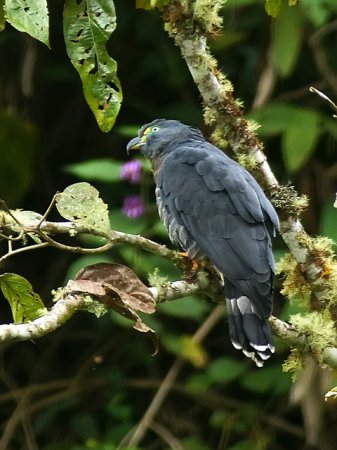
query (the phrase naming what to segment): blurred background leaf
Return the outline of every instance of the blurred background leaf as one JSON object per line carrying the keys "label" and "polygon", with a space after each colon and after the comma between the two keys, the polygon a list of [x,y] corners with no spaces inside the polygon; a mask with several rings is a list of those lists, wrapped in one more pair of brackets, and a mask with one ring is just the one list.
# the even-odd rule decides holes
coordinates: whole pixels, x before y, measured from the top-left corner
{"label": "blurred background leaf", "polygon": [[[159,311],[145,322],[159,334],[160,346],[158,356],[153,356],[152,342],[132,329],[132,322],[112,312],[99,319],[78,312],[64,327],[36,342],[9,343],[1,346],[0,397],[1,444],[6,448],[54,450],[115,450],[143,415],[175,359],[187,351],[187,360],[155,421],[185,450],[244,449],[307,450],[307,407],[289,402],[293,389],[288,375],[282,372],[281,365],[288,353],[287,347],[276,339],[277,352],[264,369],[257,369],[229,343],[226,316],[212,329],[200,348],[189,347],[190,338],[215,307],[210,301],[195,296],[157,306]],[[51,50],[8,24],[0,36],[0,127],[0,195],[11,207],[44,213],[55,193],[78,181],[93,183],[110,212],[110,226],[116,230],[143,235],[173,248],[158,217],[149,165],[142,162],[140,182],[132,184],[119,173],[127,160],[126,145],[141,125],[161,117],[177,119],[200,128],[208,138],[212,130],[203,123],[199,94],[178,49],[163,30],[162,20],[157,10],[136,10],[134,2],[115,0],[117,26],[110,39],[104,38],[107,53],[118,62],[118,76],[124,87],[123,106],[110,133],[101,133],[83,97],[83,84],[70,63],[65,49],[62,19],[64,0],[49,1]],[[337,8],[336,0],[302,0],[298,6],[287,7],[287,0],[276,20],[268,17],[260,0],[228,0],[222,12],[225,29],[209,38],[209,43],[220,67],[234,83],[235,96],[243,101],[247,115],[261,124],[259,130],[270,165],[281,183],[291,183],[310,198],[309,210],[303,215],[303,223],[311,233],[327,235],[336,240],[337,222],[333,206],[337,183],[337,126],[328,107],[308,90],[312,84],[337,101],[337,88],[317,64],[317,50],[307,44],[316,32],[327,33],[320,44],[332,73],[337,73],[334,24]],[[83,267],[100,262],[127,264],[147,283],[149,274],[158,269],[159,275],[170,280],[180,279],[183,275],[170,262],[130,246],[118,245],[103,255],[79,256],[49,249],[30,252],[8,259],[1,270],[22,275],[35,287],[48,306],[52,305],[52,290],[63,285]],[[316,424],[319,428],[316,450],[335,450],[335,405],[326,403]],[[301,301],[290,302],[279,294],[281,280],[276,278],[274,314],[286,320],[301,308]],[[154,430],[150,430],[140,447],[149,450],[166,450],[173,446]],[[124,207],[125,198],[140,198],[145,206],[138,217],[127,217]],[[322,382],[310,386],[310,397],[324,398],[319,386],[337,383],[332,372],[322,372]],[[2,323],[12,322],[11,309],[1,295],[0,316]],[[92,236],[77,237],[81,245],[92,246],[103,243]],[[274,252],[277,259],[286,252],[279,236],[274,241]],[[61,220],[54,209],[49,220]],[[1,252],[7,252],[7,246],[0,240]],[[73,238],[65,237],[65,241],[74,244]]]}

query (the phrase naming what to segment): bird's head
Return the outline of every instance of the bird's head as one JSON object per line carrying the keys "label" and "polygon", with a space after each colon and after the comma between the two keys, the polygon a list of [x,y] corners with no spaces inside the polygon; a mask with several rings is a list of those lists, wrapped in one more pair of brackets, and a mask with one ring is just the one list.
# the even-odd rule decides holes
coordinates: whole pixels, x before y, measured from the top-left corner
{"label": "bird's head", "polygon": [[150,123],[143,125],[138,132],[138,136],[130,141],[127,146],[127,153],[129,154],[131,150],[139,150],[151,160],[160,154],[170,151],[174,145],[183,143],[192,137],[197,135],[202,136],[200,131],[183,124],[175,120],[157,119]]}

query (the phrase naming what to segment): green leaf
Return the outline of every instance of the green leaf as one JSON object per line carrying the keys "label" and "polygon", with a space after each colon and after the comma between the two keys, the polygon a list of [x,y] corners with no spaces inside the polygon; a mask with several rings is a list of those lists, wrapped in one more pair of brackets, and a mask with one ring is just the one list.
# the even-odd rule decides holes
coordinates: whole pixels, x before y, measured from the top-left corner
{"label": "green leaf", "polygon": [[110,213],[110,222],[112,230],[121,231],[126,233],[137,234],[143,232],[146,226],[146,221],[144,217],[141,217],[136,219],[130,218],[123,214],[120,209],[113,209]]}
{"label": "green leaf", "polygon": [[39,295],[33,291],[32,285],[26,279],[19,275],[12,273],[6,273],[1,275],[0,276],[0,286],[3,294],[9,303],[12,311],[13,318],[15,323],[19,323],[28,322],[41,316],[44,312],[44,305]]}
{"label": "green leaf", "polygon": [[90,180],[90,181],[94,180],[104,182],[116,182],[121,181],[120,172],[122,165],[122,163],[115,161],[111,159],[93,159],[86,161],[82,162],[68,165],[64,167],[65,171],[82,179]]}
{"label": "green leaf", "polygon": [[290,388],[291,382],[291,377],[283,372],[282,373],[282,368],[277,365],[256,369],[246,374],[241,380],[241,385],[245,388],[256,393],[265,393],[267,392],[280,393],[284,392]]}
{"label": "green leaf", "polygon": [[207,369],[207,374],[211,381],[215,383],[227,383],[237,378],[245,372],[246,368],[245,363],[236,359],[228,357],[228,358],[224,357],[222,358],[218,358],[210,363]]}
{"label": "green leaf", "polygon": [[207,354],[205,350],[201,344],[195,341],[191,335],[183,335],[178,337],[175,335],[166,334],[162,336],[161,342],[167,349],[173,353],[182,357],[188,361],[196,367],[203,367],[206,363],[208,358]]}
{"label": "green leaf", "polygon": [[168,302],[162,303],[158,305],[157,310],[167,315],[184,319],[192,319],[198,321],[204,317],[207,311],[209,311],[209,303],[200,299],[200,298],[193,296],[189,296],[172,302]]}
{"label": "green leaf", "polygon": [[334,17],[337,12],[337,4],[335,0],[320,0],[322,1],[314,0],[301,0],[300,4],[301,8],[312,23],[315,27],[319,27],[323,25],[328,22],[330,17]]}
{"label": "green leaf", "polygon": [[116,27],[116,17],[114,5],[112,0],[66,0],[64,11],[64,35],[67,53],[72,63],[81,77],[85,98],[94,115],[101,130],[106,133],[113,127],[121,105],[122,97],[121,85],[117,75],[117,64],[107,52],[106,45],[112,33]]}
{"label": "green leaf", "polygon": [[201,394],[207,392],[207,391],[211,386],[211,382],[205,371],[200,372],[193,372],[185,382],[184,384],[188,391],[197,394]]}
{"label": "green leaf", "polygon": [[282,133],[285,129],[294,124],[294,117],[298,108],[283,104],[273,103],[275,104],[269,104],[252,112],[249,116],[249,118],[257,122],[260,126],[258,133],[262,136],[274,135]]}
{"label": "green leaf", "polygon": [[126,138],[132,138],[136,136],[137,136],[140,125],[121,125],[117,127],[116,126],[115,130],[118,134]]}
{"label": "green leaf", "polygon": [[99,192],[92,186],[89,183],[81,182],[69,186],[61,193],[57,195],[56,202],[57,209],[61,216],[70,221],[78,223],[86,227],[104,232],[108,232],[110,229],[109,218],[107,205],[103,202],[99,196]]}
{"label": "green leaf", "polygon": [[49,23],[47,1],[45,0],[5,0],[5,17],[10,24],[16,29],[27,33],[34,38],[40,41],[49,47]]}
{"label": "green leaf", "polygon": [[204,442],[197,438],[193,436],[190,436],[182,441],[183,446],[184,450],[210,450],[211,448]]}
{"label": "green leaf", "polygon": [[314,150],[321,131],[320,126],[320,116],[314,111],[308,109],[300,108],[293,116],[293,122],[291,126],[287,128],[283,136],[282,143],[282,150],[284,162],[286,167],[289,172],[294,172],[299,170],[308,161]]}
{"label": "green leaf", "polygon": [[80,256],[73,261],[69,266],[66,274],[64,284],[66,284],[70,279],[74,279],[77,273],[82,269],[87,266],[101,262],[111,263],[115,262],[112,257],[105,253],[103,254],[96,254],[84,255]]}
{"label": "green leaf", "polygon": [[277,73],[282,77],[286,77],[290,75],[296,63],[302,42],[303,34],[303,19],[301,12],[298,8],[289,8],[288,6],[284,6],[281,10],[279,15],[272,24],[272,30],[271,55],[272,61]]}
{"label": "green leaf", "polygon": [[[132,267],[134,271],[147,277],[152,274],[157,270],[159,271],[159,277],[161,273],[169,280],[174,280],[178,278],[180,274],[179,271],[174,264],[170,261],[158,255],[150,254],[147,252],[138,248],[126,245],[119,246],[119,251],[126,265]],[[140,234],[136,230],[133,234]]]}
{"label": "green leaf", "polygon": [[265,9],[268,15],[269,15],[274,18],[278,16],[280,12],[282,3],[282,0],[266,0],[265,3]]}

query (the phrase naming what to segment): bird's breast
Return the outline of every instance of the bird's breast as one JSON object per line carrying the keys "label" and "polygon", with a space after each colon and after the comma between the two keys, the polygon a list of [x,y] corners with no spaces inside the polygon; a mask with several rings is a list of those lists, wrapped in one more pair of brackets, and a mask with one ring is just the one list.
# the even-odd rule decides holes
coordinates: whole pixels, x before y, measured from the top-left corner
{"label": "bird's breast", "polygon": [[162,222],[166,228],[170,239],[173,243],[177,244],[184,250],[188,253],[189,257],[193,259],[200,254],[200,250],[198,244],[195,242],[186,228],[183,224],[179,222],[179,218],[177,212],[170,211],[168,204],[165,200],[161,190],[158,186],[156,189],[156,201],[159,215]]}

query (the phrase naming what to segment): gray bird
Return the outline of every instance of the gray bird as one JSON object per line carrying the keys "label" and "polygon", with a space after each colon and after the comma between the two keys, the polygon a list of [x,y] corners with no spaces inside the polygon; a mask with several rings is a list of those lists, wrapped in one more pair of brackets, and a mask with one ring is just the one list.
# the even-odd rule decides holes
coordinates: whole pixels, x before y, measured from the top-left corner
{"label": "gray bird", "polygon": [[236,162],[228,157],[219,149],[207,142],[199,130],[183,124],[175,120],[158,119],[141,127],[136,138],[132,139],[127,146],[127,151],[138,149],[151,160],[156,188],[156,200],[160,217],[167,229],[170,239],[187,252],[190,258],[206,257],[224,277],[229,329],[231,340],[234,347],[242,350],[245,355],[253,359],[258,366],[262,366],[275,350],[268,320],[272,310],[272,286],[274,274],[274,260],[272,252],[271,237],[279,227],[279,221],[275,210],[254,178]]}

